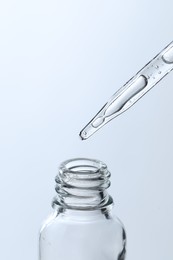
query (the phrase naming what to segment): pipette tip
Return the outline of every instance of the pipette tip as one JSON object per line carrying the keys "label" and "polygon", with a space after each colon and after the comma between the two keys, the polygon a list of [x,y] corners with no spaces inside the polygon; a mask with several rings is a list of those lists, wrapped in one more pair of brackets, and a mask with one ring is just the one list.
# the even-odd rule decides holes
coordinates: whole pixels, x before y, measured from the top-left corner
{"label": "pipette tip", "polygon": [[79,135],[82,140],[86,140],[87,139],[94,134],[97,130],[97,129],[93,127],[91,123],[90,123],[84,127],[79,134]]}
{"label": "pipette tip", "polygon": [[82,136],[82,132],[79,133],[79,137],[83,142],[83,140],[87,140]]}
{"label": "pipette tip", "polygon": [[87,139],[88,137],[86,131],[83,129],[79,134],[79,136],[82,141]]}

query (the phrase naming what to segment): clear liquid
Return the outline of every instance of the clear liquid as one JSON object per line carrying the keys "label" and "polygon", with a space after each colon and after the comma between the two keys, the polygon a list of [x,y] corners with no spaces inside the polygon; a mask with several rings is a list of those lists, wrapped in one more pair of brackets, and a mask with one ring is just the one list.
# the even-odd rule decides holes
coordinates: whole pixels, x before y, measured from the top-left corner
{"label": "clear liquid", "polygon": [[82,139],[86,139],[89,137],[100,128],[111,120],[125,111],[132,106],[136,102],[153,87],[164,77],[173,69],[173,43],[168,46],[142,69],[128,82],[113,95],[110,100],[105,105],[102,109],[85,128],[81,131],[80,135]]}
{"label": "clear liquid", "polygon": [[117,99],[110,104],[104,112],[104,116],[103,117],[99,117],[94,120],[92,124],[94,126],[92,127],[97,127],[101,125],[104,122],[105,118],[111,116],[119,111],[124,107],[126,103],[130,102],[131,99],[142,90],[147,86],[147,79],[145,76],[141,75],[135,81],[131,83],[127,90],[123,92],[120,96],[118,100]]}
{"label": "clear liquid", "polygon": [[163,56],[162,59],[163,57],[163,61],[170,64],[171,63],[173,63],[173,47],[171,48],[167,51],[166,52]]}

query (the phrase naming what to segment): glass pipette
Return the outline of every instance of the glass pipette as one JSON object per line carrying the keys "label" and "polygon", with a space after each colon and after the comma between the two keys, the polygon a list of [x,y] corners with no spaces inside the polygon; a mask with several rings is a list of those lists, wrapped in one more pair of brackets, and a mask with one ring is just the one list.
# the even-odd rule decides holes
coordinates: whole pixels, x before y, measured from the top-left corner
{"label": "glass pipette", "polygon": [[128,109],[133,105],[153,87],[173,69],[173,42],[172,42],[164,49],[148,63],[132,78],[122,87],[117,91],[88,124],[84,127],[80,133],[81,140],[84,140],[88,138],[92,135],[111,120],[124,112]]}

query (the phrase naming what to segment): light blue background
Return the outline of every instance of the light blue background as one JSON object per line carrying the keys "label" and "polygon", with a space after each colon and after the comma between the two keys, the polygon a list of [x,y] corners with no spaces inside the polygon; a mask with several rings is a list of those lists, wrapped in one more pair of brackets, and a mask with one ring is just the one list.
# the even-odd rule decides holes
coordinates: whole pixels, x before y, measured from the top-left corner
{"label": "light blue background", "polygon": [[168,76],[132,108],[120,117],[110,123],[87,141],[83,142],[78,138],[78,133],[104,104],[110,96],[173,39],[173,25],[172,16],[173,4],[171,0],[158,1],[154,0],[106,1],[37,1],[6,0],[0,2],[0,159],[0,203],[1,207],[0,218],[0,259],[7,260],[16,259],[37,260],[37,248],[38,232],[41,222],[51,210],[50,206],[54,191],[54,178],[57,173],[57,167],[63,160],[75,157],[88,157],[101,159],[107,164],[112,174],[112,185],[110,192],[114,198],[116,213],[125,224],[128,237],[127,260],[160,260],[173,258],[172,246],[173,222],[173,192],[172,187],[173,155],[173,119],[173,73]]}

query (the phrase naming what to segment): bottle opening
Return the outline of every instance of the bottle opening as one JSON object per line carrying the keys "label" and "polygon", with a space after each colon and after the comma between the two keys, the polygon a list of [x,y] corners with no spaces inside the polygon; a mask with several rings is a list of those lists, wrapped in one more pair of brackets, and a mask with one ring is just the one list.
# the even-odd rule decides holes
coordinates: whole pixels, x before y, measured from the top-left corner
{"label": "bottle opening", "polygon": [[105,171],[105,173],[107,172],[107,168],[106,164],[98,160],[92,159],[81,158],[77,158],[75,159],[67,160],[60,165],[60,171],[66,173],[75,175],[77,173],[79,177],[82,177],[82,175],[88,175],[88,178],[92,178],[94,174],[98,176],[99,172],[102,176]]}
{"label": "bottle opening", "polygon": [[110,185],[110,173],[107,168],[106,164],[98,160],[93,159],[81,158],[74,159],[68,160],[62,163],[59,168],[59,174],[55,177],[56,185],[55,189],[57,194],[53,201],[53,207],[57,206],[59,207],[75,209],[93,209],[105,207],[108,204],[112,203],[112,198],[108,194],[106,190]]}

